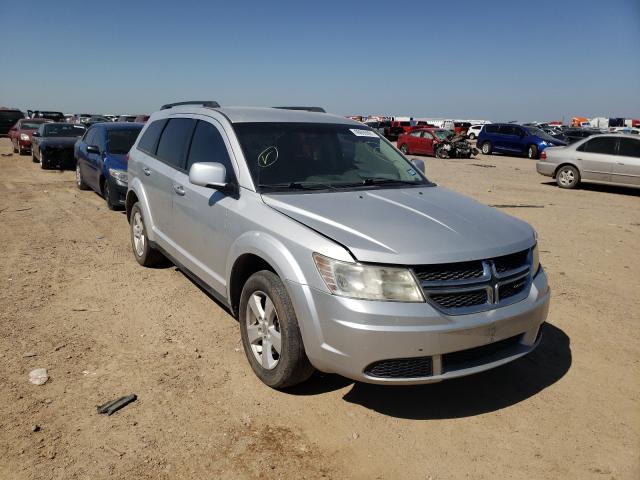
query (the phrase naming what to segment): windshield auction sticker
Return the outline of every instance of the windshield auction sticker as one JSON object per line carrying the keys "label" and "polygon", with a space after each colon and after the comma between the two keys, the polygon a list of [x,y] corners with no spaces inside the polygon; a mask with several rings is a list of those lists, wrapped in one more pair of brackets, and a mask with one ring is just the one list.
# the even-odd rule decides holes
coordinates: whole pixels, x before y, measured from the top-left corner
{"label": "windshield auction sticker", "polygon": [[350,129],[350,130],[353,134],[357,136],[370,137],[378,138],[378,136],[374,131],[361,129]]}
{"label": "windshield auction sticker", "polygon": [[278,157],[278,149],[274,146],[269,147],[259,154],[258,159],[258,165],[263,168],[268,167],[272,165],[277,161]]}

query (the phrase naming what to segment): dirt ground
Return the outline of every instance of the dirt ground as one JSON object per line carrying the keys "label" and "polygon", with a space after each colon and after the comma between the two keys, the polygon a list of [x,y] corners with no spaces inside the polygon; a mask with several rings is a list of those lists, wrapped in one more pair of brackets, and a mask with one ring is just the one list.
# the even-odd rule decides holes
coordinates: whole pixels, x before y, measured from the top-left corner
{"label": "dirt ground", "polygon": [[[0,138],[0,364],[0,479],[92,479],[115,478],[156,479],[350,478],[361,479],[640,479],[640,190],[591,185],[576,191],[561,190],[536,173],[534,161],[495,156],[466,160],[427,159],[427,174],[435,181],[530,222],[539,231],[542,262],[548,274],[553,293],[548,329],[539,348],[527,357],[484,374],[438,384],[413,387],[382,387],[356,383],[333,375],[316,374],[309,382],[288,392],[271,391],[254,376],[242,352],[237,322],[175,267],[143,269],[132,256],[125,214],[110,211],[95,193],[76,190],[73,172],[43,171],[26,156],[12,155],[9,140]],[[96,413],[96,405],[133,392],[139,400],[110,417]],[[43,387],[29,384],[28,373],[38,367],[48,368],[50,379]]]}

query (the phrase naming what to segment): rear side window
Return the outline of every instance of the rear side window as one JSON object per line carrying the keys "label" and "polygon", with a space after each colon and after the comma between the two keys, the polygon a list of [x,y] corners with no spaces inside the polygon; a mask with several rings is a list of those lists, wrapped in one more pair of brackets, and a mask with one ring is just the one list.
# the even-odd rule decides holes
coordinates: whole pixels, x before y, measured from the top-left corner
{"label": "rear side window", "polygon": [[235,175],[228,152],[227,148],[221,135],[217,128],[213,125],[204,121],[198,121],[193,137],[186,166],[187,172],[193,163],[202,162],[214,162],[223,164],[226,168],[228,179]]}
{"label": "rear side window", "polygon": [[500,134],[509,135],[513,135],[515,134],[515,130],[513,126],[508,125],[504,125],[499,127],[499,132]]}
{"label": "rear side window", "polygon": [[623,138],[624,139],[620,139],[619,150],[619,155],[640,158],[640,142],[639,140]]}
{"label": "rear side window", "polygon": [[579,148],[582,151],[593,153],[606,154],[615,154],[615,148],[617,140],[615,137],[594,137],[589,140]]}
{"label": "rear side window", "polygon": [[184,169],[186,153],[193,131],[196,121],[188,118],[174,118],[169,120],[163,131],[158,144],[156,156],[162,161],[178,169]]}
{"label": "rear side window", "polygon": [[166,118],[152,122],[148,127],[139,142],[137,148],[143,151],[152,155],[155,155],[159,139],[163,129],[167,122]]}
{"label": "rear side window", "polygon": [[499,127],[495,125],[489,125],[484,127],[485,132],[490,133],[498,133],[498,129]]}

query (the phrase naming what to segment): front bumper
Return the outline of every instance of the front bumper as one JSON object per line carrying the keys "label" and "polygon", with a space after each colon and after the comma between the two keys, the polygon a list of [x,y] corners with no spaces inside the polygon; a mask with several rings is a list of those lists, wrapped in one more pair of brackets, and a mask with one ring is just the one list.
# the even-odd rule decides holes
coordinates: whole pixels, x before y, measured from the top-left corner
{"label": "front bumper", "polygon": [[119,205],[124,206],[126,197],[127,190],[127,186],[121,186],[111,179],[107,180],[107,185],[110,190],[110,196],[114,205]]}
{"label": "front bumper", "polygon": [[536,169],[538,173],[542,175],[551,177],[554,175],[555,169],[557,165],[549,162],[547,161],[537,161],[536,164]]}
{"label": "front bumper", "polygon": [[18,139],[18,145],[21,150],[26,151],[31,151],[32,145],[31,140],[26,140]]}
{"label": "front bumper", "polygon": [[[426,303],[398,303],[354,300],[331,295],[304,285],[288,282],[288,290],[291,295],[303,336],[306,352],[312,364],[321,371],[338,374],[359,381],[382,384],[409,384],[430,383],[484,371],[512,361],[532,351],[538,344],[540,327],[545,321],[548,313],[550,294],[546,275],[541,268],[531,285],[528,297],[512,305],[472,314],[450,316],[442,313]],[[430,365],[428,374],[415,376],[387,377],[372,374],[372,365],[392,361]]]}

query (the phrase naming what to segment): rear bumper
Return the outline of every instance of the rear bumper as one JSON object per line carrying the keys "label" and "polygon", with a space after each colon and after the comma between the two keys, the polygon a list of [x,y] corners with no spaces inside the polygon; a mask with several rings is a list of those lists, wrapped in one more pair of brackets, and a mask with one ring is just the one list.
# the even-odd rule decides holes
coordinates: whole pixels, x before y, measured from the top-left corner
{"label": "rear bumper", "polygon": [[[425,303],[401,303],[362,301],[338,297],[289,281],[288,286],[300,325],[307,354],[312,364],[321,371],[335,373],[362,382],[384,384],[409,384],[430,383],[484,371],[512,361],[532,351],[538,345],[540,328],[545,321],[548,313],[550,294],[545,273],[542,269],[533,281],[528,297],[517,303],[493,310],[466,315],[447,316]],[[398,365],[413,373],[392,376],[379,373],[394,369]]]}
{"label": "rear bumper", "polygon": [[539,174],[546,176],[552,177],[554,174],[555,169],[557,165],[549,162],[547,161],[537,161],[536,164],[536,169]]}

